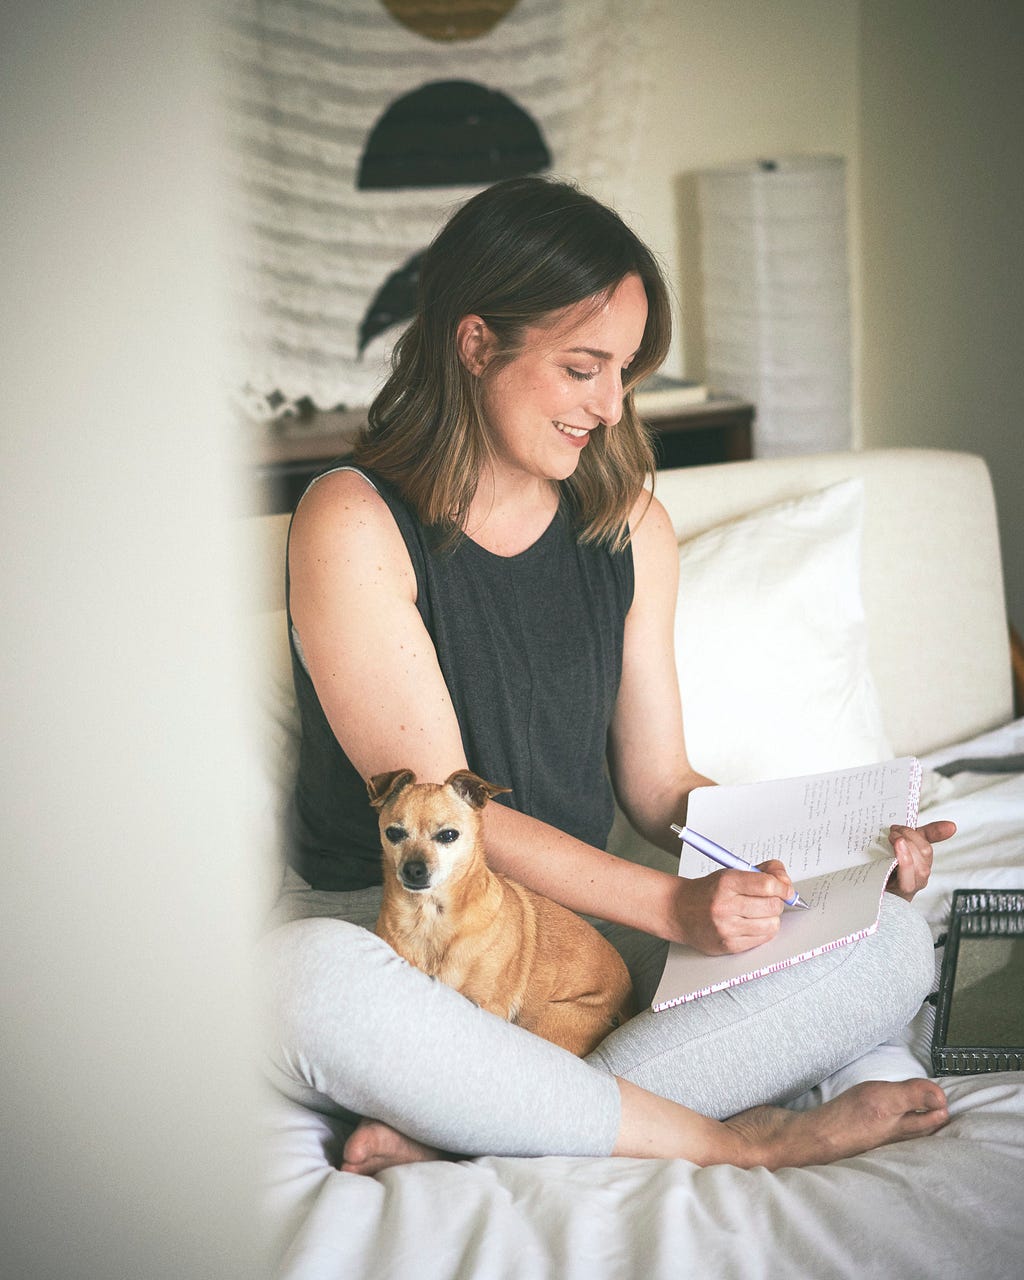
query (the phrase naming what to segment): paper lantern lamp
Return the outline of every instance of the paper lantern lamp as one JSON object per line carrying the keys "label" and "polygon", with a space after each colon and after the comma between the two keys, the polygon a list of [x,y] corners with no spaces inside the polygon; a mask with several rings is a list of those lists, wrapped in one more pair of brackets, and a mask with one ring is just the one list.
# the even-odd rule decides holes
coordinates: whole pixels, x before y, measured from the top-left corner
{"label": "paper lantern lamp", "polygon": [[852,441],[851,390],[851,332],[844,162],[838,157],[809,157],[738,165],[698,175],[707,360],[706,381],[717,391],[742,395],[756,404],[754,451],[758,457],[849,449]]}

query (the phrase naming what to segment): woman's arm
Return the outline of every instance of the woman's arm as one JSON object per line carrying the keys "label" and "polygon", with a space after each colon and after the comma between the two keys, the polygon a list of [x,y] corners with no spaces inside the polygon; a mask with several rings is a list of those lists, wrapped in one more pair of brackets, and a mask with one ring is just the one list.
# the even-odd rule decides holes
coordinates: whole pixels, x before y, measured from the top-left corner
{"label": "woman's arm", "polygon": [[[671,522],[661,502],[641,499],[631,518],[635,586],[633,602],[626,621],[622,678],[609,738],[609,761],[618,801],[634,827],[651,843],[677,854],[680,848],[669,824],[685,822],[689,794],[697,787],[715,784],[691,765],[686,748],[674,642],[674,631],[678,577],[678,547]],[[677,927],[691,944],[708,953],[739,952],[767,940],[776,933],[786,897],[792,896],[791,882],[783,865],[775,860],[760,865],[772,875],[719,871],[696,880],[679,879],[674,905]]]}
{"label": "woman's arm", "polygon": [[[339,471],[322,479],[303,497],[292,527],[289,552],[291,612],[311,677],[328,720],[344,751],[364,779],[387,770],[410,767],[422,781],[440,781],[467,764],[455,712],[430,638],[417,611],[415,578],[403,539],[385,502],[359,474]],[[764,939],[765,916],[779,900],[773,877],[723,871],[722,875],[755,882],[750,888],[751,919],[733,911],[723,937],[699,896],[686,891],[693,882],[613,857],[529,816],[492,803],[484,813],[488,859],[495,868],[576,911],[623,923],[672,940],[691,942],[705,950],[744,950]]]}
{"label": "woman's arm", "polygon": [[309,673],[326,716],[343,750],[364,779],[379,772],[409,767],[424,781],[441,779],[467,765],[454,711],[431,642],[416,608],[416,580],[402,536],[384,500],[358,472],[335,472],[319,480],[301,500],[294,519],[289,540],[290,609]]}
{"label": "woman's arm", "polygon": [[[690,766],[686,750],[674,651],[674,624],[678,577],[678,549],[671,522],[662,505],[655,500],[647,511],[634,512],[633,547],[636,585],[634,603],[627,619],[623,674],[610,743],[610,761],[619,801],[634,827],[651,843],[678,853],[678,844],[669,831],[670,822],[684,823],[688,796],[695,787],[714,784]],[[927,883],[932,865],[933,845],[956,834],[955,824],[942,820],[921,828],[893,827],[890,837],[899,864],[889,890],[909,900]],[[780,863],[762,864],[776,869],[778,875],[785,876]],[[708,905],[713,914],[717,903]]]}
{"label": "woman's arm", "polygon": [[678,843],[668,827],[685,821],[688,794],[696,787],[715,784],[691,766],[685,743],[682,711],[674,648],[674,623],[678,585],[678,548],[671,522],[662,504],[655,498],[645,510],[646,498],[642,498],[633,514],[631,524],[635,587],[633,602],[626,618],[622,677],[609,739],[609,761],[619,803],[634,827],[648,841],[671,852],[678,852]]}

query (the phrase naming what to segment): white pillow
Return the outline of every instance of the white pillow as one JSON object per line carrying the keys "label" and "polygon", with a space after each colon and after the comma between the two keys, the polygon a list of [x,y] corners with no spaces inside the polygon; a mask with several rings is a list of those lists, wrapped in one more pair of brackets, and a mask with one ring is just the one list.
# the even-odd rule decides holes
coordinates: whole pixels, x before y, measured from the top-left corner
{"label": "white pillow", "polygon": [[850,479],[808,496],[780,503],[707,532],[681,545],[675,639],[688,753],[694,766],[723,785],[849,767],[892,757],[867,659],[867,637],[860,585],[860,551],[864,496],[862,479]]}

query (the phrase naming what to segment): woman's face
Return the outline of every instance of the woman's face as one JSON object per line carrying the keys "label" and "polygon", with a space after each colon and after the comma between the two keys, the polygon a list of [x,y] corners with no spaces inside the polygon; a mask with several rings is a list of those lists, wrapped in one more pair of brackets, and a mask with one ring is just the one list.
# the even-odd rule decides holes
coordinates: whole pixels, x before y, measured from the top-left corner
{"label": "woman's face", "polygon": [[543,479],[560,480],[572,475],[593,431],[613,429],[622,415],[622,378],[643,339],[649,307],[641,277],[632,273],[625,277],[597,310],[589,300],[560,312],[552,323],[528,327],[522,352],[509,364],[489,375],[485,372],[482,390],[482,407],[497,466]]}

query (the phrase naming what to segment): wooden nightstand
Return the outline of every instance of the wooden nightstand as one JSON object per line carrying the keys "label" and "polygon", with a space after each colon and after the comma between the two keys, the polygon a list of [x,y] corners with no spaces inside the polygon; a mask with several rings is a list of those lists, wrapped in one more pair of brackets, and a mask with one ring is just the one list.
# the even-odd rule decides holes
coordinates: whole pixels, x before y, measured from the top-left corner
{"label": "wooden nightstand", "polygon": [[647,420],[655,433],[659,468],[665,468],[747,460],[752,456],[752,429],[755,412],[754,405],[741,399],[717,396],[697,404],[673,411],[665,415],[650,415]]}

